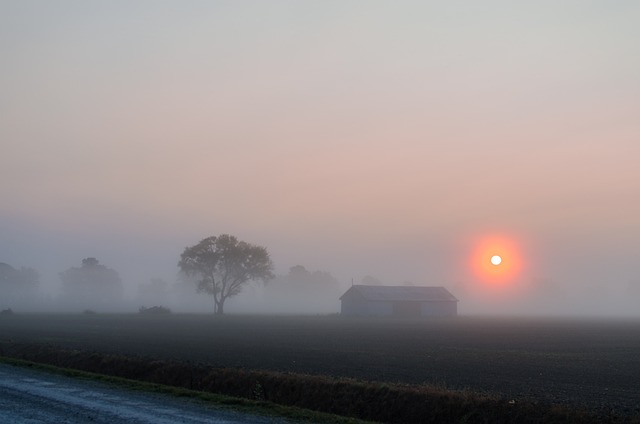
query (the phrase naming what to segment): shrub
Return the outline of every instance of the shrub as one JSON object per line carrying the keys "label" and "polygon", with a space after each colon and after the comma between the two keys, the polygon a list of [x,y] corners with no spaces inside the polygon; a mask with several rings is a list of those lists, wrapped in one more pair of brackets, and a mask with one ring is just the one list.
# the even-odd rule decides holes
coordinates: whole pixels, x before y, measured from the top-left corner
{"label": "shrub", "polygon": [[172,311],[168,308],[163,306],[154,306],[147,308],[143,306],[142,305],[139,309],[139,313],[142,314],[170,314],[171,312]]}

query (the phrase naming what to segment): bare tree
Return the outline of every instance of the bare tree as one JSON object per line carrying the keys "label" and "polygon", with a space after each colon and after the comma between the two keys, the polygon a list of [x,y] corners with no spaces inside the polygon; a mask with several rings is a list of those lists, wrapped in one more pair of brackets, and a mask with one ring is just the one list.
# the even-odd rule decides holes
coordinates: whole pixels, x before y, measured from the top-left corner
{"label": "bare tree", "polygon": [[204,239],[194,246],[185,248],[178,265],[182,272],[189,276],[198,277],[198,291],[213,295],[214,305],[214,313],[220,315],[224,313],[224,304],[227,299],[240,293],[244,285],[250,281],[261,280],[265,282],[274,277],[272,272],[273,265],[266,248],[240,241],[236,237],[226,234],[218,236],[212,236]]}

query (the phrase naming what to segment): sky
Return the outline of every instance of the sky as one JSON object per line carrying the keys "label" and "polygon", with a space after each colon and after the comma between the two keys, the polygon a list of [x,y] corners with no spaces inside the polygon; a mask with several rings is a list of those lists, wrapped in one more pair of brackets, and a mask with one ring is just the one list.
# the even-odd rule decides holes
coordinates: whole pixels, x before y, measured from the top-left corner
{"label": "sky", "polygon": [[[296,264],[331,273],[346,285],[370,275],[388,284],[446,285],[470,311],[513,311],[504,293],[518,297],[521,309],[533,297],[556,299],[559,310],[574,304],[591,311],[616,312],[631,292],[640,299],[640,247],[640,3],[633,1],[337,1],[62,1],[0,0],[0,262],[37,268],[44,284],[58,284],[57,274],[91,256],[118,270],[130,287],[156,276],[175,278],[180,252],[206,237],[226,233],[267,248],[280,275]],[[477,251],[490,240],[498,240],[517,265],[504,283],[492,284],[491,275],[478,273]]]}

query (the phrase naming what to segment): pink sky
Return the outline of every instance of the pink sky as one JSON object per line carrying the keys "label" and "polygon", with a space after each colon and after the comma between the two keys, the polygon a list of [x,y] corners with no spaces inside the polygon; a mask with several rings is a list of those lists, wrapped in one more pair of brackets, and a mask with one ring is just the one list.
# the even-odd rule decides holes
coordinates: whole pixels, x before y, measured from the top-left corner
{"label": "pink sky", "polygon": [[615,287],[620,293],[630,280],[640,280],[640,119],[640,6],[634,2],[537,2],[524,6],[496,0],[485,2],[293,2],[106,2],[102,3],[5,1],[0,5],[0,198],[0,261],[41,269],[46,279],[92,255],[134,280],[172,272],[183,248],[213,234],[228,233],[269,248],[278,273],[298,264],[335,273],[344,282],[371,274],[392,285],[406,280],[433,285],[473,284],[468,270],[461,268],[477,234],[509,234],[523,242],[530,266],[521,280],[551,279],[572,290],[581,285]]}

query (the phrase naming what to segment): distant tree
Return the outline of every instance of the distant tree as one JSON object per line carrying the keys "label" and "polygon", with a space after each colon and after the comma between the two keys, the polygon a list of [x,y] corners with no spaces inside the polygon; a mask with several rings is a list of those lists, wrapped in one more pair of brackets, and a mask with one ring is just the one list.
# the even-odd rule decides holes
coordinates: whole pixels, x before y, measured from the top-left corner
{"label": "distant tree", "polygon": [[220,315],[224,313],[224,304],[227,299],[240,293],[244,285],[250,281],[260,280],[265,283],[273,277],[273,265],[266,248],[240,241],[236,237],[226,234],[218,236],[212,236],[204,239],[194,246],[185,248],[178,265],[181,271],[188,276],[198,278],[198,292],[204,292],[212,295],[214,302],[214,313]]}
{"label": "distant tree", "polygon": [[138,299],[143,302],[157,304],[161,304],[166,301],[167,296],[169,287],[169,283],[161,278],[151,278],[150,283],[142,283],[138,285]]}
{"label": "distant tree", "polygon": [[32,287],[37,285],[39,280],[39,274],[34,268],[22,267],[19,271],[10,265],[5,263],[0,263],[0,287],[6,285],[10,285],[18,287]]}
{"label": "distant tree", "polygon": [[276,276],[274,280],[270,282],[263,294],[263,299],[271,310],[283,313],[299,313],[303,314],[318,313],[334,313],[339,306],[338,300],[344,289],[340,283],[331,273],[324,271],[311,271],[301,265],[296,265],[289,268],[288,273]]}
{"label": "distant tree", "polygon": [[363,277],[361,281],[361,284],[364,285],[383,285],[381,281],[378,278],[368,275],[364,277]]}
{"label": "distant tree", "polygon": [[286,278],[291,281],[304,282],[310,279],[311,274],[304,266],[300,265],[294,265],[296,266],[290,267],[289,272]]}
{"label": "distant tree", "polygon": [[289,268],[289,273],[283,276],[279,276],[275,282],[274,286],[291,292],[302,291],[309,293],[312,291],[320,292],[319,291],[333,290],[339,288],[339,283],[335,277],[328,272],[320,271],[309,272],[303,265],[296,265]]}
{"label": "distant tree", "polygon": [[39,275],[36,269],[24,267],[20,269],[14,269],[11,265],[4,263],[0,263],[0,296],[5,302],[22,301],[28,301],[34,294],[39,281]]}
{"label": "distant tree", "polygon": [[8,284],[12,284],[14,282],[14,278],[16,271],[11,265],[4,263],[0,263],[0,287],[3,287]]}
{"label": "distant tree", "polygon": [[113,302],[117,302],[122,300],[123,288],[120,276],[116,271],[103,265],[95,258],[91,257],[82,260],[82,267],[72,267],[58,274],[63,284],[63,292],[65,297],[70,300],[77,303],[81,302],[92,305],[113,306]]}
{"label": "distant tree", "polygon": [[324,288],[336,288],[339,284],[338,280],[331,274],[329,272],[321,271],[314,271],[311,275],[311,283],[317,286],[320,286]]}

